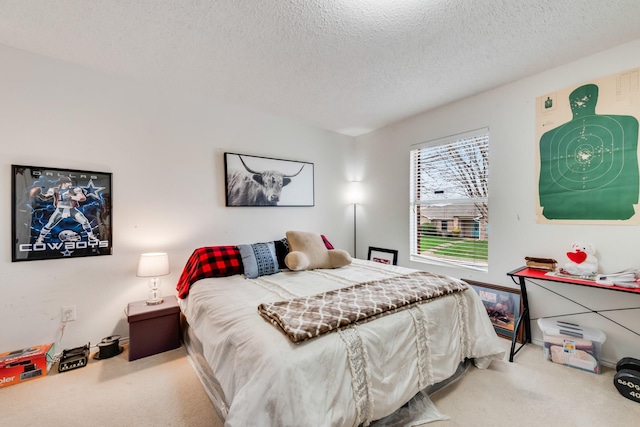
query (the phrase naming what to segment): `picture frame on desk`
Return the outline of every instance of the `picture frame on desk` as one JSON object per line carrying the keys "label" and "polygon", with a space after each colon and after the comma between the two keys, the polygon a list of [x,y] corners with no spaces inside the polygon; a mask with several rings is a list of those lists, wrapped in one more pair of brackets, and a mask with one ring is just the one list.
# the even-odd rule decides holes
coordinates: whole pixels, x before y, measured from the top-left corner
{"label": "picture frame on desk", "polygon": [[520,290],[471,280],[465,280],[478,294],[483,302],[495,331],[500,336],[512,340],[515,333],[517,343],[523,343],[523,328],[522,327],[516,332],[514,332],[515,325],[524,308]]}

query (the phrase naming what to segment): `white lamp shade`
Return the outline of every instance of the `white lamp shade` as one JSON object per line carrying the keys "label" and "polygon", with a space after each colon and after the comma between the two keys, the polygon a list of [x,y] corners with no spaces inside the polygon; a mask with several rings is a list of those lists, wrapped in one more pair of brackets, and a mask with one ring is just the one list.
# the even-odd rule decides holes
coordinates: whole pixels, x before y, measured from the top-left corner
{"label": "white lamp shade", "polygon": [[349,202],[353,204],[358,204],[362,202],[362,186],[361,182],[357,181],[353,181],[349,183],[349,190],[348,194]]}
{"label": "white lamp shade", "polygon": [[156,277],[170,274],[168,255],[167,253],[145,253],[140,256],[137,272],[137,277]]}

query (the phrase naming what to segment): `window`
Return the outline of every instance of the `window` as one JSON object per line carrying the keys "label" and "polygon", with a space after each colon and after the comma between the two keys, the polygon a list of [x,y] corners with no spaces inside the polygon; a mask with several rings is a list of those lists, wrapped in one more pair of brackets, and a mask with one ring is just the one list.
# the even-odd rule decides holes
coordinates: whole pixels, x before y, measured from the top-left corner
{"label": "window", "polygon": [[410,258],[414,261],[461,267],[484,271],[488,271],[489,215],[488,206],[488,178],[489,132],[487,128],[415,145],[410,154],[410,239],[411,243]]}

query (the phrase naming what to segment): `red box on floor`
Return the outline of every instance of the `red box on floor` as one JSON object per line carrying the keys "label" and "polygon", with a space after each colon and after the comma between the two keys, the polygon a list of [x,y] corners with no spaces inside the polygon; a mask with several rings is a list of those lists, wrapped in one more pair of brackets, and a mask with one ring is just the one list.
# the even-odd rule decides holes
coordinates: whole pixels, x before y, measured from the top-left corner
{"label": "red box on floor", "polygon": [[0,354],[0,388],[2,388],[46,376],[48,367],[47,359],[52,361],[53,357],[53,344],[46,344]]}

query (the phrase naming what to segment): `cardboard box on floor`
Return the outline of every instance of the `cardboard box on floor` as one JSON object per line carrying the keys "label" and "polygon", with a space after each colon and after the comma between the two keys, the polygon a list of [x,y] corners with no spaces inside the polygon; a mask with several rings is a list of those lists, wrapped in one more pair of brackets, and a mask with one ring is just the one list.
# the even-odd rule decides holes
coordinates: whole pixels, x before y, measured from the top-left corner
{"label": "cardboard box on floor", "polygon": [[47,363],[53,359],[53,343],[8,352],[0,354],[0,388],[6,387],[46,376],[49,365]]}

